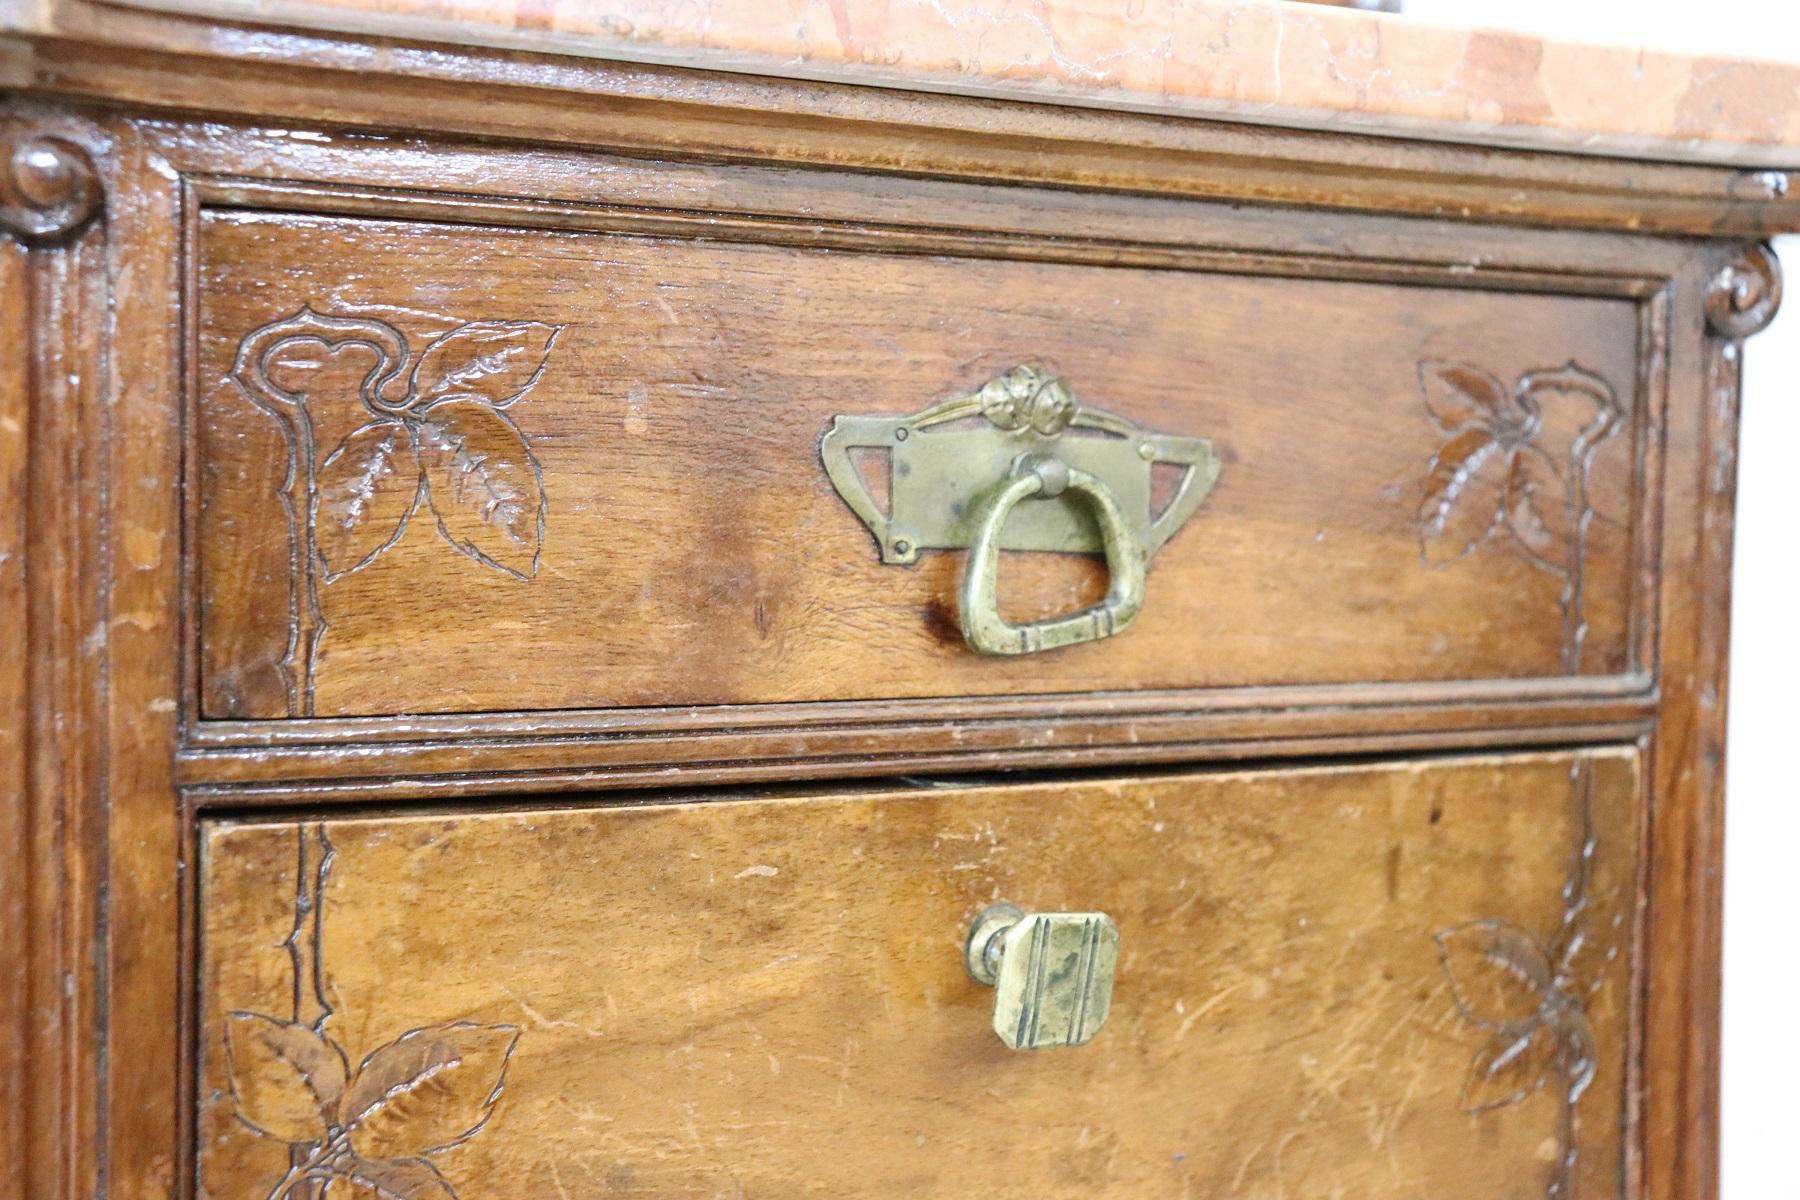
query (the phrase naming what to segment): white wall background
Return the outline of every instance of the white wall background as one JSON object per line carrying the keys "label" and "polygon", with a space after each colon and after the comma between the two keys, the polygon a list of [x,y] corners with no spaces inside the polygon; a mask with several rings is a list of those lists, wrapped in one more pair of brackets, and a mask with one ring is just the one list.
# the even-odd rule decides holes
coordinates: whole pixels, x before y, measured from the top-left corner
{"label": "white wall background", "polygon": [[[1800,675],[1800,622],[1792,621],[1800,575],[1794,565],[1800,509],[1790,456],[1800,441],[1800,236],[1776,243],[1788,267],[1789,303],[1770,328],[1747,345],[1740,473],[1728,753],[1725,918],[1722,1200],[1800,1200],[1800,1167],[1793,1158],[1800,1127],[1794,1080],[1800,1079],[1800,965],[1800,859],[1800,798],[1783,754],[1797,734],[1785,727],[1784,688]],[[1432,22],[1529,30],[1561,39],[1631,44],[1689,52],[1744,55],[1800,62],[1800,0],[1402,0],[1407,16]]]}

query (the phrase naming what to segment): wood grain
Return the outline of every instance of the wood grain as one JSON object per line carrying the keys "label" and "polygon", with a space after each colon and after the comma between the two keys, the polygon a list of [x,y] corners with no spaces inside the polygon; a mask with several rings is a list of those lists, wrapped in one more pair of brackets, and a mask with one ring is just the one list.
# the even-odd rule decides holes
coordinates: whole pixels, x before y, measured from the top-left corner
{"label": "wood grain", "polygon": [[98,768],[104,671],[92,633],[104,620],[99,581],[105,556],[94,530],[101,503],[75,480],[98,478],[106,453],[97,351],[105,302],[100,282],[105,243],[97,227],[96,128],[78,117],[15,106],[0,109],[1,228],[7,233],[3,286],[4,398],[0,402],[8,527],[0,542],[0,601],[7,603],[6,698],[0,743],[7,853],[0,921],[11,993],[5,1001],[7,1051],[0,1058],[0,1098],[14,1115],[7,1164],[0,1182],[9,1195],[92,1195],[101,1170],[97,1144],[104,1103],[97,1081],[106,1050],[94,1036],[106,1010],[95,959],[102,908],[104,788]]}
{"label": "wood grain", "polygon": [[1106,192],[1160,194],[1339,211],[1402,212],[1425,218],[1714,237],[1765,237],[1800,226],[1800,190],[1783,190],[1781,173],[1456,145],[1043,105],[997,102],[563,57],[262,29],[64,1],[52,7],[52,28],[8,35],[17,52],[0,61],[0,82],[17,91],[89,99],[177,116],[250,117],[277,131],[384,137],[403,132],[622,150],[663,160],[707,159],[848,168],[882,176],[998,180]]}
{"label": "wood grain", "polygon": [[[252,1049],[283,1022],[321,1028],[356,1063],[409,1030],[462,1029],[471,1046],[514,1036],[498,1100],[477,1133],[429,1159],[460,1196],[511,1190],[644,1195],[876,1195],[1309,1194],[1328,1185],[1361,1194],[1539,1198],[1559,1172],[1559,1111],[1572,1090],[1573,1172],[1582,1193],[1612,1193],[1621,1168],[1638,828],[1635,754],[1604,753],[677,804],[205,824],[202,855],[201,1196],[262,1195],[284,1175],[290,1141],[324,1136],[282,1106],[294,1069]],[[1061,1052],[1008,1053],[988,1028],[992,996],[964,975],[959,941],[972,915],[997,898],[1113,915],[1124,939],[1110,1021],[1090,1046]],[[1521,1002],[1527,1068],[1471,1077],[1471,1057],[1496,1034],[1478,1024]],[[1542,995],[1522,994],[1490,938],[1471,951],[1464,940],[1497,929],[1560,963]],[[1592,1039],[1556,1068],[1544,1049],[1558,1034],[1530,1023],[1567,1004]],[[501,1062],[471,1047],[471,1080],[444,1087],[485,1097]],[[305,1073],[320,1090],[339,1090],[334,1069]],[[386,1127],[370,1144],[419,1150]],[[292,928],[303,930],[297,956],[282,945]],[[242,1121],[283,1128],[258,1137]]]}
{"label": "wood grain", "polygon": [[[323,37],[125,15],[106,28],[61,5],[53,35],[9,37],[0,62],[8,143],[47,137],[92,165],[95,197],[46,222],[8,211],[0,266],[0,605],[19,635],[0,642],[0,770],[23,787],[1,810],[0,922],[10,991],[0,1088],[11,1113],[0,1191],[6,1200],[183,1199],[206,1136],[226,1190],[269,1187],[267,1152],[192,1127],[208,1092],[192,1070],[219,1065],[188,984],[196,978],[196,836],[274,837],[294,821],[386,806],[384,820],[419,832],[444,819],[497,830],[527,797],[605,789],[622,802],[703,799],[701,785],[808,780],[837,799],[796,801],[849,813],[848,777],[1259,760],[1269,788],[1304,758],[1633,742],[1641,759],[1637,1014],[1602,1013],[1597,1029],[1622,1083],[1601,1076],[1577,1103],[1579,1171],[1610,1164],[1588,1194],[1709,1200],[1716,1192],[1718,855],[1732,467],[1740,342],[1751,330],[1713,300],[1748,250],[1728,239],[1795,227],[1800,195],[1770,196],[1767,178],[1722,170],[1570,159]],[[923,259],[897,273],[926,279],[946,261],[1088,281],[1228,278],[1233,297],[1315,296],[1298,311],[1332,317],[1326,295],[1370,296],[1433,328],[1424,298],[1459,293],[1448,311],[1473,332],[1476,312],[1576,312],[1557,339],[1602,342],[1628,363],[1640,468],[1631,505],[1627,674],[442,715],[432,717],[199,720],[201,614],[187,586],[202,555],[200,407],[220,375],[201,369],[203,212],[241,231],[263,226],[290,237],[263,259],[274,287],[323,281],[353,289],[357,267],[316,257],[296,234],[387,225],[395,246],[368,245],[384,290],[430,285],[401,261],[406,237],[429,245],[575,247],[544,279],[604,291],[588,248],[728,242],[720,262]],[[1446,893],[1518,904],[1502,915],[1554,935],[1548,892],[1526,902],[1513,869],[1547,880],[1556,819],[1529,821],[1547,794],[1489,793],[1521,814],[1495,843],[1511,850],[1472,852]],[[1491,1191],[1539,1196],[1556,1159],[1554,1108],[1541,1095],[1499,1113],[1472,1161],[1518,1163]],[[518,411],[569,433],[558,453],[595,434],[582,381],[546,374]],[[496,1137],[513,1120],[510,1090],[495,1121],[441,1164],[473,1200],[463,1163],[490,1162],[554,1189]],[[581,308],[475,257],[455,269],[463,290],[486,301]],[[1231,390],[1281,373],[1234,349],[1219,391],[1238,421],[1273,429],[1255,394]],[[1317,1158],[1282,1155],[1286,1165],[1322,1171],[1326,1151],[1376,1173],[1366,1148],[1333,1122]],[[510,998],[444,983],[487,1024],[522,1024]],[[690,1152],[685,1127],[643,1118],[631,1148]],[[1619,1095],[1618,1128],[1639,1130],[1612,1148],[1594,1141],[1595,1098]],[[1145,878],[1143,846],[1116,851],[1094,883]],[[454,930],[393,955],[463,962]],[[1244,1103],[1253,1133],[1292,1113],[1265,1094]],[[257,279],[244,271],[220,294],[251,316]],[[1510,629],[1453,653],[1513,656]],[[1142,386],[1122,402],[1159,427],[1166,415]],[[1520,651],[1548,662],[1542,626],[1522,621]],[[1375,441],[1436,431],[1417,409]],[[1332,853],[1336,813],[1297,854]],[[1498,377],[1553,364],[1534,355],[1491,365]],[[271,914],[293,881],[259,877]],[[1396,365],[1340,361],[1320,381]],[[1336,969],[1294,943],[1292,970]],[[576,365],[614,382],[590,341]],[[1461,1085],[1432,1075],[1425,1094],[1455,1101]],[[1275,1008],[1305,1038],[1337,1036]],[[421,343],[417,314],[384,314]],[[1037,820],[1083,824],[1053,802]],[[836,1077],[823,1063],[811,1076],[835,1098]],[[579,1000],[590,974],[548,998]],[[591,806],[553,821],[603,823]],[[1385,1144],[1414,1153],[1404,1122]]]}
{"label": "wood grain", "polygon": [[[0,247],[0,337],[8,351],[0,381],[0,526],[0,620],[15,631],[28,628],[28,584],[25,578],[29,448],[29,349],[31,333],[27,255],[23,247],[9,241]],[[35,855],[27,794],[29,780],[31,717],[28,658],[23,637],[9,637],[0,644],[0,793],[9,799],[0,804],[0,845],[5,847],[3,878],[14,881],[26,878]],[[0,987],[0,1013],[5,1014],[6,1035],[0,1039],[0,1103],[15,1111],[26,1103],[30,1065],[30,1040],[24,1015],[31,999],[31,972],[26,948],[33,933],[31,891],[13,883],[0,888],[0,943],[8,947],[10,966]],[[29,1184],[29,1143],[24,1122],[9,1122],[0,1138],[0,1195],[22,1194]]]}
{"label": "wood grain", "polygon": [[[1670,434],[1696,447],[1696,467],[1669,482],[1669,530],[1675,535],[1665,583],[1665,698],[1654,760],[1656,794],[1663,799],[1652,833],[1654,880],[1649,915],[1655,953],[1681,960],[1683,967],[1655,980],[1647,996],[1647,1026],[1652,1046],[1679,1041],[1684,1053],[1647,1056],[1645,1067],[1649,1140],[1646,1185],[1652,1195],[1714,1197],[1719,1189],[1719,1087],[1725,735],[1729,653],[1730,589],[1743,340],[1761,330],[1774,315],[1783,291],[1779,264],[1766,247],[1717,247],[1699,286],[1687,291],[1690,323],[1706,333],[1677,347],[1676,377],[1701,397],[1695,411]],[[1696,590],[1671,586],[1682,573],[1702,582]]]}
{"label": "wood grain", "polygon": [[[780,247],[218,212],[201,230],[201,676],[206,716],[228,718],[868,699],[1074,691],[1531,677],[1630,670],[1635,417],[1593,450],[1583,589],[1569,625],[1566,582],[1503,529],[1474,545],[1421,536],[1421,494],[1459,438],[1505,438],[1431,417],[1420,364],[1455,362],[1504,381],[1574,362],[1632,406],[1638,314],[1632,303],[997,260],[811,253]],[[1089,401],[1166,432],[1211,437],[1226,466],[1207,504],[1152,563],[1145,613],[1124,637],[1045,655],[1000,662],[970,654],[955,627],[959,554],[928,553],[915,569],[884,567],[821,471],[816,441],[837,412],[902,415],[980,384],[1021,360],[1050,363]],[[348,521],[380,526],[307,593],[278,491],[291,466],[283,431],[232,376],[242,348],[308,307],[328,323],[376,319],[418,347],[471,322],[529,322],[555,343],[481,458],[507,465],[534,503],[480,545],[446,524],[443,475],[397,542],[359,571],[415,497],[413,454],[380,459],[382,493],[320,493],[320,530]],[[372,410],[354,399],[374,359],[356,348],[294,352],[268,369],[312,396],[309,451],[322,463],[361,462]],[[1043,616],[1092,602],[1105,582],[1097,559],[1015,553],[1001,568],[1014,616]],[[1496,501],[1476,494],[1456,519],[1486,521]],[[1508,451],[1489,440],[1481,451],[1497,479]],[[541,464],[541,507],[525,463]]]}

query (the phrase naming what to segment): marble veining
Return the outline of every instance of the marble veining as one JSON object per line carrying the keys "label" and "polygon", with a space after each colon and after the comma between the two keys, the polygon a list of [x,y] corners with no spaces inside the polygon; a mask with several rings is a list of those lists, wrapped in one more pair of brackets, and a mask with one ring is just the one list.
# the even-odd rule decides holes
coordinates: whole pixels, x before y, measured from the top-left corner
{"label": "marble veining", "polygon": [[[604,0],[114,0],[120,3],[231,18],[755,73],[1173,114],[1597,153],[1727,163],[1770,168],[1800,167],[1800,65],[1557,42],[1528,35],[1437,26],[1400,16],[1266,0]],[[1781,191],[1786,178],[1764,182]]]}

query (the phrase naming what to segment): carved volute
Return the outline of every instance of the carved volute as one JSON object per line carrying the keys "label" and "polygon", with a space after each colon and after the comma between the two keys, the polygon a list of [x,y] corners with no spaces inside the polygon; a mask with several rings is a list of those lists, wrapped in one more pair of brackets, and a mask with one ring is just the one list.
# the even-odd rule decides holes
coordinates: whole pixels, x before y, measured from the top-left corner
{"label": "carved volute", "polygon": [[1760,332],[1774,317],[1782,299],[1782,276],[1778,258],[1766,244],[1751,244],[1710,280],[1705,298],[1705,310],[1709,326],[1719,336],[1741,340]]}
{"label": "carved volute", "polygon": [[98,208],[100,186],[91,160],[82,148],[63,138],[38,134],[13,134],[4,139],[5,169],[0,172],[0,227],[17,237],[32,241],[52,241],[66,236],[82,227]]}

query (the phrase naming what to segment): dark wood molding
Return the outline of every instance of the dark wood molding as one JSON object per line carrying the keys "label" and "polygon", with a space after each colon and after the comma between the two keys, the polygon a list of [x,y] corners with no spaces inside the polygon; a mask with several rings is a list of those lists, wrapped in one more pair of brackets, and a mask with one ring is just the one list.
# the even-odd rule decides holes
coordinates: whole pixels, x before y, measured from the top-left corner
{"label": "dark wood molding", "polygon": [[1782,298],[1782,270],[1774,251],[1768,245],[1750,245],[1709,281],[1705,302],[1707,321],[1712,332],[1722,338],[1740,341],[1761,331],[1773,320]]}
{"label": "dark wood molding", "polygon": [[1719,1139],[1718,1110],[1725,741],[1732,563],[1743,340],[1766,326],[1781,298],[1780,265],[1768,246],[1717,246],[1713,259],[1675,319],[1704,333],[1672,348],[1674,386],[1693,392],[1698,401],[1681,407],[1690,415],[1667,430],[1671,442],[1691,445],[1687,470],[1666,480],[1662,655],[1662,711],[1651,745],[1653,774],[1650,877],[1645,918],[1650,959],[1681,964],[1650,974],[1646,985],[1645,1188],[1648,1196],[1715,1200],[1718,1187]]}
{"label": "dark wood molding", "polygon": [[93,1140],[102,1118],[95,1084],[105,1052],[96,1036],[105,1009],[104,970],[96,960],[102,906],[105,823],[102,714],[105,674],[91,631],[105,624],[104,551],[96,536],[104,501],[93,483],[103,477],[107,438],[101,398],[106,340],[105,225],[94,220],[100,206],[105,135],[99,126],[55,109],[16,104],[0,111],[0,233],[0,306],[5,376],[0,386],[0,508],[7,516],[0,538],[0,601],[10,633],[0,656],[7,682],[0,696],[0,776],[9,781],[0,819],[9,875],[24,886],[8,887],[0,914],[0,940],[19,953],[8,975],[8,1032],[0,1058],[0,1098],[11,1112],[7,1174],[21,1181],[20,1195],[71,1196],[91,1193],[100,1170]]}
{"label": "dark wood molding", "polygon": [[[1645,414],[1634,453],[1647,480],[1659,474],[1668,288],[1691,256],[1679,242],[1487,227],[1480,266],[1457,265],[1464,248],[1390,218],[1347,216],[1331,248],[1302,254],[1257,249],[1252,239],[1295,238],[1299,214],[1273,214],[1232,242],[1194,241],[1185,202],[1000,191],[960,182],[917,182],[919,205],[902,208],[885,191],[835,185],[842,178],[694,164],[649,166],[562,150],[502,151],[478,144],[440,143],[391,158],[381,145],[268,135],[253,126],[219,125],[203,134],[153,125],[146,134],[182,177],[192,222],[203,208],[434,220],[482,228],[604,231],[908,254],[935,254],[1301,278],[1399,282],[1511,292],[1621,298],[1639,305],[1641,355],[1631,408]],[[264,721],[202,719],[192,702],[193,661],[184,708],[181,778],[189,785],[231,784],[287,775],[332,779],[486,771],[503,762],[564,778],[633,780],[640,769],[678,762],[702,774],[735,759],[816,771],[855,755],[904,754],[913,762],[1043,764],[1080,746],[1087,755],[1154,742],[1186,755],[1241,757],[1246,745],[1399,746],[1484,728],[1555,730],[1642,719],[1653,710],[1656,605],[1644,586],[1632,621],[1633,669],[1621,676],[1178,692],[542,712]],[[1654,514],[1647,508],[1631,516],[1645,563],[1656,557]],[[491,187],[501,174],[549,193],[527,198]],[[1046,728],[1066,747],[1044,750]]]}
{"label": "dark wood molding", "polygon": [[[70,4],[59,6],[57,33],[12,36],[17,52],[0,69],[0,87],[81,101],[100,99],[165,114],[259,119],[287,128],[469,136],[515,144],[565,145],[677,160],[785,163],[899,176],[1000,181],[1093,191],[1127,192],[1515,224],[1709,236],[1762,237],[1800,227],[1800,195],[1767,184],[1770,172],[1515,150],[917,93],[536,54],[242,27],[174,15]],[[247,75],[241,57],[253,46],[257,69]]]}
{"label": "dark wood molding", "polygon": [[[1634,1133],[1621,1194],[1637,1200],[1712,1200],[1716,1191],[1722,777],[1730,566],[1741,355],[1780,299],[1779,265],[1754,239],[1800,226],[1800,201],[1731,171],[1320,135],[551,59],[228,29],[135,15],[117,37],[13,39],[0,150],[0,624],[0,771],[0,892],[0,937],[24,966],[1,981],[0,1098],[16,1116],[0,1137],[0,1195],[35,1200],[192,1196],[195,898],[192,877],[198,821],[279,810],[345,813],[354,805],[503,806],[530,795],[602,792],[621,804],[759,785],[901,775],[1096,769],[1631,743],[1646,756],[1642,891],[1635,936],[1644,964],[1632,1002],[1639,1068],[1620,1118]],[[398,216],[462,227],[615,230],[912,255],[944,254],[1601,297],[1636,308],[1634,441],[1629,670],[1609,676],[1249,689],[1237,695],[1106,692],[942,701],[487,713],[406,719],[201,720],[195,698],[191,481],[195,238],[205,208]],[[1183,232],[1196,201],[1245,206],[1241,232],[1202,244]],[[1267,247],[1302,221],[1320,231],[1305,252]],[[234,55],[248,40],[269,51],[252,76]]]}

